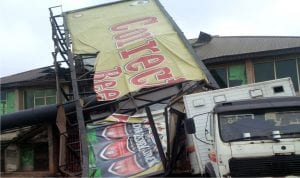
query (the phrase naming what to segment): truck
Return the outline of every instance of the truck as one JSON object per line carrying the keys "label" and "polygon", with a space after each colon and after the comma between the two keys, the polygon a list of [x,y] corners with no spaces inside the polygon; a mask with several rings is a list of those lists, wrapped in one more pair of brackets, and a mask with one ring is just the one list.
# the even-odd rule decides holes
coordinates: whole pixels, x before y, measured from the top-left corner
{"label": "truck", "polygon": [[249,176],[272,177],[296,175],[300,176],[300,96],[295,96],[295,92],[290,78],[273,80],[223,89],[214,90],[186,95],[183,97],[186,114],[185,126],[187,135],[187,146],[194,151],[189,154],[193,174],[200,174],[205,176],[218,177],[242,177]]}

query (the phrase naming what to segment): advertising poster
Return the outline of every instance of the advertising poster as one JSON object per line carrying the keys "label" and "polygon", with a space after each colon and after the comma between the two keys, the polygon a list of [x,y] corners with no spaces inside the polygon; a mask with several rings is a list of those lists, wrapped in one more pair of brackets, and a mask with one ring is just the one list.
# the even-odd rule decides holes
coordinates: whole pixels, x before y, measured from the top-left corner
{"label": "advertising poster", "polygon": [[[87,130],[89,146],[89,177],[136,177],[159,174],[163,172],[163,166],[160,157],[146,114],[130,116],[128,115],[114,114],[105,119],[97,122],[95,122],[87,125]],[[164,118],[162,112],[153,114],[157,130],[164,149],[166,149],[166,132]]]}
{"label": "advertising poster", "polygon": [[177,83],[190,80],[207,80],[205,75],[198,65],[195,58],[174,27],[174,22],[171,22],[169,17],[156,0],[132,0],[130,1],[124,1],[68,12],[65,17],[66,23],[72,39],[72,49],[74,54],[97,54],[94,78],[94,90],[97,95],[97,100],[101,101],[110,100],[114,100],[131,92],[137,91],[143,88],[148,88]]}

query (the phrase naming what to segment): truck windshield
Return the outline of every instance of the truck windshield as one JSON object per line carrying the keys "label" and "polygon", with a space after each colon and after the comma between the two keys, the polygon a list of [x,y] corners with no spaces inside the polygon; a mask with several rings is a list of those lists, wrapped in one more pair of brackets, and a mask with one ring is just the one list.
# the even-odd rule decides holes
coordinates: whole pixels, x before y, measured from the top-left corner
{"label": "truck windshield", "polygon": [[226,113],[227,114],[219,113],[219,126],[221,138],[224,142],[238,141],[249,140],[260,140],[268,138],[272,139],[273,138],[279,139],[284,138],[291,138],[300,137],[300,111],[291,110],[287,111],[272,111],[258,111],[242,112]]}

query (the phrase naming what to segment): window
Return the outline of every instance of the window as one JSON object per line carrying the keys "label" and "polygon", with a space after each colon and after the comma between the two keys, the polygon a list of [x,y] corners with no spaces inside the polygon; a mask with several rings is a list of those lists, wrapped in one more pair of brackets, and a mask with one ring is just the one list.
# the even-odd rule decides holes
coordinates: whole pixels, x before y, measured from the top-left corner
{"label": "window", "polygon": [[229,66],[229,85],[230,87],[235,86],[237,86],[242,85],[247,83],[246,77],[246,73],[245,66],[244,64],[238,64],[240,65],[235,65]]}
{"label": "window", "polygon": [[293,83],[296,91],[298,91],[298,86],[297,69],[296,60],[294,59],[290,60],[285,60],[275,61],[276,69],[276,78],[292,77],[291,78]]}
{"label": "window", "polygon": [[15,105],[15,92],[13,91],[7,91],[3,90],[2,92],[1,90],[0,106],[0,115],[2,115],[14,112],[16,110]]}
{"label": "window", "polygon": [[0,107],[1,110],[1,115],[4,115],[6,113],[7,107],[7,95],[6,91],[1,91],[1,96],[0,101],[1,99],[1,106],[0,104],[1,108]]}
{"label": "window", "polygon": [[19,143],[20,158],[19,162],[20,167],[19,170],[24,171],[47,171],[49,168],[49,149],[47,140],[48,134],[47,130],[45,127],[44,130],[38,133],[33,136],[26,139]]}
{"label": "window", "polygon": [[55,104],[56,100],[56,91],[51,89],[46,89],[48,90],[36,90],[34,93],[34,106],[40,106],[52,104]]}
{"label": "window", "polygon": [[5,170],[5,165],[4,167],[5,163],[4,160],[5,162],[4,157],[5,153],[5,149],[1,149],[0,155],[1,153],[0,160],[1,158],[0,172],[4,172]]}
{"label": "window", "polygon": [[33,170],[34,154],[33,147],[32,149],[33,145],[34,144],[23,144],[22,146],[21,144],[20,151],[20,164],[23,170]]}
{"label": "window", "polygon": [[54,89],[31,89],[25,91],[25,109],[42,106],[44,105],[55,104],[56,102],[56,90]]}
{"label": "window", "polygon": [[39,143],[35,143],[33,151],[34,151],[34,164],[33,164],[35,172],[36,171],[44,171],[48,170],[49,166],[48,147],[48,143],[46,142],[43,142]]}
{"label": "window", "polygon": [[270,109],[258,110],[252,109],[248,111],[241,111],[222,113],[219,114],[219,119],[220,133],[222,140],[226,142],[237,141],[242,141],[250,138],[245,135],[252,136],[251,140],[260,140],[272,137],[272,132],[276,131],[280,133],[282,138],[295,138],[300,136],[294,133],[300,133],[300,113],[299,108],[295,109],[282,108],[281,110],[277,108],[278,109]]}
{"label": "window", "polygon": [[259,82],[271,80],[275,79],[274,70],[274,66],[273,62],[265,62],[263,63],[258,63],[254,64],[254,68],[255,82]]}
{"label": "window", "polygon": [[210,69],[210,71],[212,75],[220,87],[221,88],[231,87],[240,85],[247,84],[245,64],[238,64],[236,65],[231,65],[219,68],[216,68]]}
{"label": "window", "polygon": [[215,69],[211,69],[210,71],[212,75],[221,88],[226,88],[228,86],[227,81],[227,69],[225,68],[219,68]]}
{"label": "window", "polygon": [[269,80],[290,77],[293,83],[294,87],[296,91],[299,91],[299,83],[300,71],[299,73],[300,68],[299,59],[298,60],[294,59],[290,59],[286,60],[275,60],[267,62],[259,63],[255,63],[254,66],[254,72],[255,82],[259,82]]}

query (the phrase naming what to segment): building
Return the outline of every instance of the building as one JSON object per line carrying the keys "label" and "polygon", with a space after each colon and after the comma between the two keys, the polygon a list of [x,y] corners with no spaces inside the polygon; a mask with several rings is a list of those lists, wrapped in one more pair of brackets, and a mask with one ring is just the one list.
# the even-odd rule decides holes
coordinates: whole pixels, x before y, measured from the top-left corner
{"label": "building", "polygon": [[[4,77],[1,78],[1,92],[0,115],[2,115],[26,109],[39,107],[40,106],[51,104],[56,104],[56,76],[54,67],[48,66],[16,74]],[[60,79],[63,80],[63,78]]]}
{"label": "building", "polygon": [[[27,126],[9,130],[1,130],[1,176],[50,176],[55,174],[55,166],[54,153],[57,148],[56,138],[54,133],[55,129],[52,124],[46,123],[42,123],[37,125]],[[0,114],[3,115],[28,109],[34,109],[39,108],[45,105],[56,104],[57,101],[56,96],[56,74],[54,68],[50,66],[40,68],[8,76],[1,78],[1,97]],[[62,81],[65,79],[61,78],[59,79]]]}
{"label": "building", "polygon": [[300,37],[278,36],[214,36],[201,32],[198,39],[191,40],[192,45],[198,55],[205,64],[221,88],[230,87],[250,83],[258,82],[280,78],[287,77],[291,77],[295,89],[299,94],[300,80]]}

